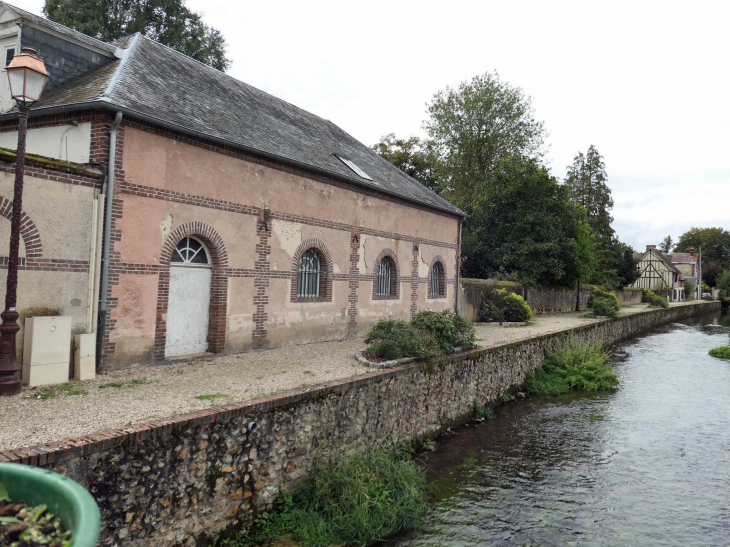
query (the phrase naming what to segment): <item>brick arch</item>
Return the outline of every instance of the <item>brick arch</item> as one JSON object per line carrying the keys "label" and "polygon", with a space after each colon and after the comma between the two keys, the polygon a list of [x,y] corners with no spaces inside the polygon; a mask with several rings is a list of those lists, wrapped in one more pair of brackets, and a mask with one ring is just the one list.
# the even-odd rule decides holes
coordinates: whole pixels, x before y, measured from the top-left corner
{"label": "brick arch", "polygon": [[160,256],[160,269],[158,285],[158,294],[155,339],[155,359],[162,360],[165,356],[166,334],[167,325],[166,318],[168,307],[170,272],[170,264],[173,252],[177,244],[185,237],[195,237],[205,244],[210,254],[212,266],[211,295],[209,309],[208,344],[208,351],[212,353],[220,353],[224,350],[227,308],[228,278],[226,272],[228,265],[228,256],[226,247],[220,235],[210,226],[201,222],[191,222],[180,225],[172,231],[163,244]]}
{"label": "brick arch", "polygon": [[[400,265],[396,254],[390,248],[384,248],[379,254],[374,262],[373,277],[373,285],[372,296],[374,300],[398,299],[400,297],[401,273]],[[395,277],[391,279],[391,292],[390,296],[383,296],[377,295],[377,276],[380,263],[385,257],[388,257],[392,260],[395,267]]]}
{"label": "brick arch", "polygon": [[[439,255],[434,256],[429,265],[428,278],[428,284],[427,297],[433,299],[446,297],[446,284],[447,274],[446,261]],[[440,285],[439,294],[433,294],[431,291],[432,274],[433,268],[436,263],[440,263],[443,271],[443,276]]]}
{"label": "brick arch", "polygon": [[[26,254],[26,258],[42,258],[42,247],[40,235],[35,224],[25,211],[21,211],[20,233],[24,243]],[[13,202],[4,197],[0,197],[0,214],[8,220],[12,219]]]}
{"label": "brick arch", "polygon": [[[292,262],[291,275],[291,291],[290,296],[291,302],[330,302],[332,299],[332,287],[333,261],[330,252],[324,243],[320,239],[314,238],[309,238],[301,243],[294,254]],[[315,298],[309,297],[301,297],[297,296],[298,288],[298,275],[299,265],[301,258],[306,251],[312,249],[318,254],[320,261],[320,296]]]}

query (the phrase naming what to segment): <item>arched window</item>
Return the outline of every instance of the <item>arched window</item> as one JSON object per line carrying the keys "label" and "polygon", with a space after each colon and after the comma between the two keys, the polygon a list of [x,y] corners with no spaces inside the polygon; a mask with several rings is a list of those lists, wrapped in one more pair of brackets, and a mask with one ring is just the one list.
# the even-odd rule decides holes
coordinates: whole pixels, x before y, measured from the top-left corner
{"label": "arched window", "polygon": [[178,265],[182,264],[191,265],[210,265],[210,258],[207,250],[201,242],[192,237],[184,237],[177,245],[171,257],[171,262]]}
{"label": "arched window", "polygon": [[440,261],[436,261],[431,268],[431,276],[429,289],[431,297],[438,297],[445,296],[445,278],[443,265]]}
{"label": "arched window", "polygon": [[317,253],[312,249],[308,249],[302,256],[299,263],[297,286],[297,297],[302,298],[316,298],[320,296],[321,268],[321,262]]}
{"label": "arched window", "polygon": [[392,258],[385,256],[380,262],[378,268],[377,278],[376,295],[385,297],[394,296],[395,291],[393,290],[396,276],[395,267]]}

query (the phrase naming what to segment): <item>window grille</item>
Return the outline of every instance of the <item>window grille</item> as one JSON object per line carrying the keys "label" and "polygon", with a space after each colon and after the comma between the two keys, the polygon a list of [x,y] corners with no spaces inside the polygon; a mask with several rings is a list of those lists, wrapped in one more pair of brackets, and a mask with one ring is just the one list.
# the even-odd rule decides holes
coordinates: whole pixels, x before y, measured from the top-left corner
{"label": "window grille", "polygon": [[177,245],[172,255],[171,262],[181,264],[193,264],[204,265],[210,263],[207,251],[202,243],[196,239],[191,237],[184,237]]}
{"label": "window grille", "polygon": [[431,288],[430,286],[432,296],[440,296],[444,294],[443,290],[444,286],[444,273],[442,264],[439,262],[435,262],[432,268],[431,275]]}
{"label": "window grille", "polygon": [[303,254],[299,264],[297,291],[297,297],[319,297],[320,293],[320,258],[314,250],[310,249]]}
{"label": "window grille", "polygon": [[394,269],[392,260],[388,257],[384,257],[380,262],[378,270],[377,279],[376,296],[391,296],[393,276],[394,274]]}

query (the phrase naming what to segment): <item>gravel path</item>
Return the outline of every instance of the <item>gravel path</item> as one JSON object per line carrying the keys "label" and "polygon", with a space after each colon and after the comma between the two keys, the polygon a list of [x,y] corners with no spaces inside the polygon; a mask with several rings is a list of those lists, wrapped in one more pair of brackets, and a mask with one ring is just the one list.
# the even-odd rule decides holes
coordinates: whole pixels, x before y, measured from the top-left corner
{"label": "gravel path", "polygon": [[[373,371],[357,363],[353,355],[364,348],[364,343],[361,339],[287,347],[214,358],[187,363],[142,367],[109,373],[90,381],[68,383],[60,386],[30,389],[25,386],[18,396],[0,398],[0,450],[33,445],[92,433],[98,430],[121,427],[145,420],[189,412],[201,408],[245,400]],[[533,325],[511,328],[476,325],[478,345],[486,347],[570,328],[593,321],[576,312],[538,317]],[[639,313],[647,308],[643,305],[623,309],[622,313]]]}

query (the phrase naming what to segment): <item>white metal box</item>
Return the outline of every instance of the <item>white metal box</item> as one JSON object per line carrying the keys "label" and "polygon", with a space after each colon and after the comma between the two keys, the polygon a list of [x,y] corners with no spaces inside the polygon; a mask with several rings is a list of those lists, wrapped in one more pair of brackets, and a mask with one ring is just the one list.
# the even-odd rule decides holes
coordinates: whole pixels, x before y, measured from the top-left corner
{"label": "white metal box", "polygon": [[95,363],[96,341],[96,333],[79,334],[74,336],[74,378],[78,380],[86,380],[95,378]]}
{"label": "white metal box", "polygon": [[22,376],[22,381],[32,386],[66,382],[69,375],[71,332],[71,316],[51,316],[49,317],[34,317],[25,319],[24,346]]}

